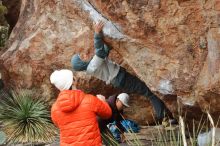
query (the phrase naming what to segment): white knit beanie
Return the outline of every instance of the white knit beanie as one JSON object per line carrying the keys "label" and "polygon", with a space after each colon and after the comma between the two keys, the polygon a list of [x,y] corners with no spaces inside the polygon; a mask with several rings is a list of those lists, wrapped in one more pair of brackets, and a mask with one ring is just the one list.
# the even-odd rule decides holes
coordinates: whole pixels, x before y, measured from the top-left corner
{"label": "white knit beanie", "polygon": [[50,82],[56,86],[56,88],[57,88],[61,91],[65,90],[69,90],[72,85],[73,81],[73,74],[71,70],[63,69],[61,70],[57,70],[52,73],[50,77]]}

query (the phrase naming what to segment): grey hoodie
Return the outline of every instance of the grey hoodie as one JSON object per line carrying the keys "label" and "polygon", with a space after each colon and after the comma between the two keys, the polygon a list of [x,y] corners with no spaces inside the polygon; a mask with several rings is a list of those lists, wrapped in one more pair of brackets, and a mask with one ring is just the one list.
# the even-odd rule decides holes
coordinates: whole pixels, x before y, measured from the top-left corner
{"label": "grey hoodie", "polygon": [[73,69],[76,71],[86,71],[87,73],[88,74],[93,76],[101,80],[106,82],[106,84],[110,84],[112,80],[116,77],[119,71],[120,67],[119,65],[115,63],[108,59],[110,48],[104,43],[102,34],[96,34],[95,32],[94,36],[94,40],[95,54],[91,60],[89,62],[85,62],[81,60],[78,54],[76,54],[73,56],[71,61]]}
{"label": "grey hoodie", "polygon": [[94,36],[94,40],[95,54],[90,62],[89,63],[86,72],[91,75],[101,80],[106,82],[106,84],[110,84],[112,80],[116,77],[119,71],[120,67],[119,65],[115,63],[108,59],[108,55],[109,55],[110,48],[104,43],[102,34],[96,34],[95,32]]}

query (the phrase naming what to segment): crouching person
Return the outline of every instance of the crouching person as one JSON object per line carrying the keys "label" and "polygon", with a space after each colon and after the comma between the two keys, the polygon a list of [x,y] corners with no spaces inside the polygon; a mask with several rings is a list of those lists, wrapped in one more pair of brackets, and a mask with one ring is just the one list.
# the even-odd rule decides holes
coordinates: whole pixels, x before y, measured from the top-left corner
{"label": "crouching person", "polygon": [[100,146],[102,145],[100,133],[96,116],[99,116],[104,119],[108,119],[112,114],[111,109],[106,101],[102,101],[95,96],[87,94],[80,90],[77,90],[75,86],[72,86],[73,82],[73,75],[72,71],[63,69],[64,70],[58,70],[53,72],[50,77],[51,82],[56,88],[60,90],[60,92],[55,102],[52,107],[51,112],[51,118],[55,125],[59,128],[60,132],[60,145],[63,146]]}
{"label": "crouching person", "polygon": [[[111,96],[106,100],[110,107],[111,107],[112,111],[112,115],[110,118],[106,119],[98,118],[99,125],[102,136],[102,139],[104,143],[106,146],[111,146],[116,144],[113,141],[114,138],[107,126],[109,124],[114,122],[115,120],[116,124],[116,125],[119,130],[121,138],[121,141],[119,142],[124,142],[125,138],[123,133],[124,133],[125,130],[121,123],[122,119],[123,121],[122,113],[123,115],[123,110],[125,107],[129,107],[129,98],[130,98],[128,94],[126,93],[122,93],[118,95],[115,95]],[[96,95],[99,96],[101,95]]]}

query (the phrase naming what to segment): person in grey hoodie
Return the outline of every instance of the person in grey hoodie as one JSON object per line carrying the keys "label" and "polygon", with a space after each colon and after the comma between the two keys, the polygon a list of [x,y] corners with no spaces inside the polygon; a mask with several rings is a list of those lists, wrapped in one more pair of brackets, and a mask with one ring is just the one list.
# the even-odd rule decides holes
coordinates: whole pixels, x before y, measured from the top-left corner
{"label": "person in grey hoodie", "polygon": [[165,116],[171,118],[172,118],[172,115],[161,99],[156,96],[147,86],[145,83],[135,76],[126,71],[126,69],[115,63],[111,61],[108,57],[110,52],[110,48],[109,47],[103,40],[102,27],[103,29],[104,23],[102,22],[98,22],[98,23],[94,25],[95,32],[94,36],[94,40],[95,54],[90,61],[84,61],[84,60],[80,58],[80,54],[74,54],[71,60],[71,64],[73,68],[74,71],[83,71],[87,73],[87,74],[95,77],[103,81],[107,84],[112,84],[115,88],[119,88],[123,90],[127,93],[136,93],[140,95],[142,95],[148,98],[153,106],[154,110],[155,111],[157,120],[162,121]]}

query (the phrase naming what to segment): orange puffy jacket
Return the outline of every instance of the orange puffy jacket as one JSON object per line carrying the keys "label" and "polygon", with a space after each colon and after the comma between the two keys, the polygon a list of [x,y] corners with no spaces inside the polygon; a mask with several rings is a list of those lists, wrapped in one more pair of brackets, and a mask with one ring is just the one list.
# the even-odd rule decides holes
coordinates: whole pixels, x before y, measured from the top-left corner
{"label": "orange puffy jacket", "polygon": [[102,118],[109,118],[112,113],[111,109],[107,103],[100,100],[96,97],[90,94],[86,94],[79,90],[63,90],[59,95],[56,101],[53,105],[51,110],[51,114],[52,120],[57,127],[59,128],[60,132],[60,145],[63,146],[100,146],[102,145],[100,133],[97,121],[97,116],[100,116]]}

